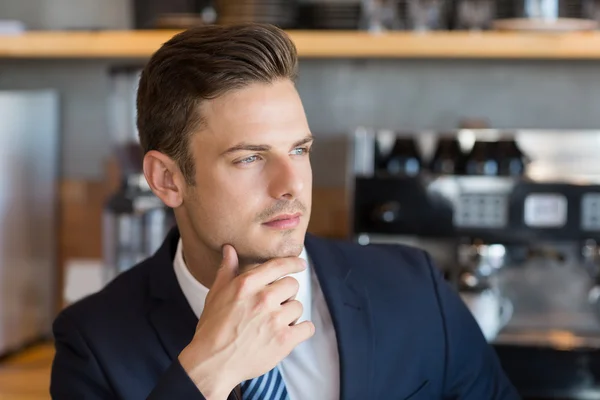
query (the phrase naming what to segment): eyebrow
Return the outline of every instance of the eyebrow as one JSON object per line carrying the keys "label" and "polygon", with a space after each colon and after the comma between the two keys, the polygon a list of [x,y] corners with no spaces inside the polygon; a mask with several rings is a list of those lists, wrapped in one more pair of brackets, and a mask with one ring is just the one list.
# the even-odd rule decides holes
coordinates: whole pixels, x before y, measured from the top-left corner
{"label": "eyebrow", "polygon": [[[222,154],[223,155],[234,153],[240,151],[248,151],[265,152],[270,150],[273,147],[269,145],[260,145],[250,144],[242,142],[224,151]],[[293,144],[292,149],[297,147],[314,141],[314,137],[310,134],[309,135]]]}

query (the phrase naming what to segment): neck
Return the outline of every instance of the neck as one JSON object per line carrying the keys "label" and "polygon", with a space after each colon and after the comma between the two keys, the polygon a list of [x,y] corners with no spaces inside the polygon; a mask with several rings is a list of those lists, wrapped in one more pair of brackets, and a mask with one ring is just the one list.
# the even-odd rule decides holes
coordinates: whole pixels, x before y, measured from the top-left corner
{"label": "neck", "polygon": [[210,289],[212,286],[216,277],[217,271],[220,265],[221,257],[220,253],[213,252],[205,248],[204,251],[190,251],[186,252],[186,249],[195,249],[197,246],[187,241],[182,236],[182,256],[186,266],[194,278],[204,286]]}
{"label": "neck", "polygon": [[[215,251],[211,249],[192,237],[185,235],[181,235],[182,245],[182,257],[187,268],[195,279],[204,286],[210,289],[212,287],[222,260],[222,255],[220,251]],[[254,263],[245,263],[243,259],[239,259],[239,272],[242,273],[255,267],[260,264]]]}

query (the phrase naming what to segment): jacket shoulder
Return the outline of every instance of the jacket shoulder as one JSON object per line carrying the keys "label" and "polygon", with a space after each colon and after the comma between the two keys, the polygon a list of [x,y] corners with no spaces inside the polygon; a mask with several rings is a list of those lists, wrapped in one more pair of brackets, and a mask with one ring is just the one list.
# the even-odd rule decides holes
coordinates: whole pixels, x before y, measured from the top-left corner
{"label": "jacket shoulder", "polygon": [[92,328],[105,324],[110,321],[116,321],[133,317],[145,306],[149,288],[148,284],[150,272],[153,266],[151,259],[147,259],[116,277],[99,291],[89,295],[65,307],[57,316],[55,323],[63,318],[67,318],[81,328]]}
{"label": "jacket shoulder", "polygon": [[328,267],[323,265],[324,270],[331,268],[338,270],[337,274],[355,280],[365,287],[379,291],[384,288],[394,292],[401,288],[409,288],[418,289],[419,296],[429,293],[434,293],[436,282],[440,277],[441,272],[434,265],[429,254],[425,251],[416,247],[402,244],[377,244],[361,245],[348,240],[326,239],[311,237],[309,242],[311,247],[320,258],[325,254],[329,255],[326,259],[332,265]]}
{"label": "jacket shoulder", "polygon": [[418,272],[430,272],[432,262],[428,253],[422,249],[410,245],[391,243],[382,243],[363,245],[347,240],[325,239],[318,238],[323,244],[333,249],[341,256],[345,258],[346,262],[350,263],[353,269],[373,271],[375,269],[384,272],[389,269],[396,270]]}

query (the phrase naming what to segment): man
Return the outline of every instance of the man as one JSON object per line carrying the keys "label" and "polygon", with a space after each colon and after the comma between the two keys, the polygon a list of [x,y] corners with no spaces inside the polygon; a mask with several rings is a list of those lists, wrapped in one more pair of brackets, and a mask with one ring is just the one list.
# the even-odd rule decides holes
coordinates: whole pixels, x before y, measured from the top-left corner
{"label": "man", "polygon": [[156,254],[115,279],[108,287],[63,311],[55,320],[56,354],[52,370],[51,393],[55,399],[265,399],[318,400],[349,399],[514,399],[518,397],[467,308],[445,282],[424,251],[401,246],[362,246],[320,239],[306,234],[311,208],[312,174],[309,155],[313,140],[294,82],[297,66],[296,49],[284,32],[268,25],[204,26],[177,35],[154,54],[143,71],[138,90],[138,129],[145,154],[143,165],[145,176],[154,193],[174,209],[178,228],[170,233]]}

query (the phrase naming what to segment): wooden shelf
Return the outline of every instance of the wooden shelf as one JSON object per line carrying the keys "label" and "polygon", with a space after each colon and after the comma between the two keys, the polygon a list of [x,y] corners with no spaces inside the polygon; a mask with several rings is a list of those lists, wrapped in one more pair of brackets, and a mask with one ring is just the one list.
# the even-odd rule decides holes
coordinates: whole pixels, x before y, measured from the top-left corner
{"label": "wooden shelf", "polygon": [[[600,59],[600,32],[566,33],[518,33],[486,32],[482,33],[452,32],[419,33],[397,32],[377,35],[365,32],[349,31],[289,31],[290,35],[296,44],[301,57],[310,58],[464,58],[489,59]],[[33,31],[19,36],[0,36],[0,58],[147,58],[178,31],[153,31],[37,32]]]}

